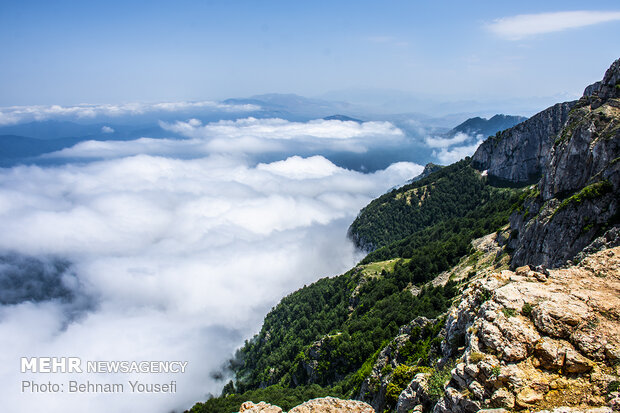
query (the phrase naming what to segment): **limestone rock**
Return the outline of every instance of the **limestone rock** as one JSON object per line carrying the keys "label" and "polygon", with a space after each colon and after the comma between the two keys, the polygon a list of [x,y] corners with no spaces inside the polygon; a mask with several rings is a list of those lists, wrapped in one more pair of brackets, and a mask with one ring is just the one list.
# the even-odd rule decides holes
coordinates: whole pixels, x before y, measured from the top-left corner
{"label": "limestone rock", "polygon": [[[620,349],[620,289],[620,246],[584,257],[579,265],[556,270],[521,268],[518,273],[506,270],[472,281],[464,292],[458,306],[450,311],[446,321],[446,338],[465,334],[465,349],[451,373],[452,378],[446,390],[446,394],[435,406],[435,412],[466,412],[480,406],[534,410],[543,406],[561,406],[567,402],[572,405],[599,406],[605,402],[601,397],[610,382],[618,379],[620,372],[613,369]],[[545,270],[546,282],[540,283],[531,275],[534,271],[543,274]],[[453,351],[445,351],[444,355],[456,355]]]}
{"label": "limestone rock", "polygon": [[[375,411],[371,406],[363,402],[355,400],[343,400],[332,397],[327,397],[310,400],[291,409],[288,413],[374,413]],[[255,403],[248,401],[241,405],[239,413],[282,413],[282,409],[278,406],[274,406],[264,402]]]}
{"label": "limestone rock", "polygon": [[504,388],[500,388],[492,394],[490,401],[491,405],[500,408],[508,408],[510,409],[514,407],[515,403],[515,397],[511,392]]}
{"label": "limestone rock", "polygon": [[427,383],[429,374],[425,373],[418,373],[405,389],[401,393],[399,396],[396,408],[396,413],[406,413],[418,406],[428,402],[428,387]]}
{"label": "limestone rock", "polygon": [[543,395],[540,393],[528,387],[523,389],[517,394],[515,402],[518,407],[525,408],[530,407],[535,404],[543,400]]}
{"label": "limestone rock", "polygon": [[269,404],[262,401],[256,404],[250,401],[247,401],[242,404],[240,408],[239,413],[282,413],[282,409],[280,407]]}
{"label": "limestone rock", "polygon": [[332,397],[327,397],[323,398],[319,398],[308,401],[290,410],[289,413],[373,413],[376,411],[368,404],[360,401],[352,400],[343,400]]}
{"label": "limestone rock", "polygon": [[537,114],[525,121],[488,139],[479,146],[472,158],[473,166],[480,170],[487,170],[489,177],[515,183],[536,182],[540,177],[555,136],[559,133],[566,123],[570,111],[576,103],[576,101],[557,104]]}

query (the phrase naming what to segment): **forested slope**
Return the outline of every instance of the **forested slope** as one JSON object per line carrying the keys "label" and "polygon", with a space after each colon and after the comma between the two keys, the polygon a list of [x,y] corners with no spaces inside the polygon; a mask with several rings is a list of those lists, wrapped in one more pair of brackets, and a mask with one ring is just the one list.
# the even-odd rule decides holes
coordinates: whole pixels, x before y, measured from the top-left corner
{"label": "forested slope", "polygon": [[372,201],[369,205],[362,209],[350,227],[348,235],[359,248],[369,252],[402,239],[419,230],[454,217],[464,216],[482,203],[490,199],[492,190],[481,178],[480,173],[470,167],[470,160],[466,159],[446,167],[420,180],[391,191]]}
{"label": "forested slope", "polygon": [[[525,194],[522,190],[494,188],[486,182],[486,178],[472,168],[468,159],[444,168],[417,182],[392,191],[374,201],[361,212],[355,224],[355,230],[362,231],[371,242],[385,246],[368,255],[360,264],[343,275],[322,279],[287,296],[266,316],[261,331],[241,348],[232,363],[237,380],[228,384],[224,392],[227,396],[210,400],[193,408],[194,412],[226,412],[241,399],[261,398],[279,404],[291,402],[278,399],[282,388],[297,389],[289,395],[311,392],[315,394],[356,397],[380,350],[398,334],[399,328],[419,316],[434,319],[448,310],[458,290],[454,282],[436,286],[425,283],[456,264],[462,257],[471,252],[471,240],[497,230],[508,222],[509,212]],[[443,322],[439,318],[425,327],[428,331],[412,341],[408,355],[413,366],[430,366],[430,355],[438,352],[441,339],[436,336]],[[380,238],[370,237],[375,233],[386,234]]]}

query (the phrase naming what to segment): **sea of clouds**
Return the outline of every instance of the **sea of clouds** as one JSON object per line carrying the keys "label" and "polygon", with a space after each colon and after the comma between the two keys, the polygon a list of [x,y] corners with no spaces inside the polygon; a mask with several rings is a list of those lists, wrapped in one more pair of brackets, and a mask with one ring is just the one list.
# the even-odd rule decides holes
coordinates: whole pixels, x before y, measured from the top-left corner
{"label": "sea of clouds", "polygon": [[[218,394],[223,384],[213,373],[221,371],[228,357],[259,329],[264,315],[285,295],[322,277],[343,273],[361,258],[345,234],[358,211],[376,196],[422,172],[422,166],[403,161],[369,174],[343,169],[322,156],[287,156],[271,162],[257,162],[256,153],[294,148],[335,148],[347,151],[364,151],[373,141],[402,139],[402,131],[387,122],[343,122],[339,120],[302,122],[244,119],[203,124],[193,119],[161,124],[163,128],[185,135],[184,140],[144,138],[132,141],[84,142],[49,156],[73,159],[56,166],[25,165],[0,169],[0,349],[2,401],[4,411],[33,411],[44,407],[46,412],[86,411],[93,412],[152,411],[159,412],[182,411],[211,393]],[[26,356],[80,357],[84,360],[188,360],[187,373],[174,375],[21,374],[19,359]],[[63,383],[69,380],[114,383],[135,379],[151,383],[177,381],[177,395],[113,394],[33,394],[20,392],[21,380],[31,380]]]}

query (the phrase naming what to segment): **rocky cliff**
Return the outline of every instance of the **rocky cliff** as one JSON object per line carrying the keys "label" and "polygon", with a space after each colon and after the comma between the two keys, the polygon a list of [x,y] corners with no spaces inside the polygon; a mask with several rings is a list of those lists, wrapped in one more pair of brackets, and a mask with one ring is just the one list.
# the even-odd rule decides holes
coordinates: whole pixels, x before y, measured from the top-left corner
{"label": "rocky cliff", "polygon": [[531,118],[511,128],[497,134],[483,142],[472,157],[472,165],[479,170],[487,170],[490,178],[500,182],[504,181],[513,184],[523,184],[535,182],[540,178],[555,138],[566,124],[570,110],[574,107],[576,102],[566,102],[557,104],[537,114]]}
{"label": "rocky cliff", "polygon": [[[574,104],[565,122],[558,117],[557,121],[565,123],[563,128],[556,134],[549,136],[553,141],[543,168],[543,176],[529,200],[525,202],[524,207],[510,218],[514,236],[509,245],[514,249],[513,261],[515,266],[526,264],[541,264],[553,267],[561,265],[572,258],[595,238],[611,230],[607,235],[611,246],[619,244],[617,227],[619,223],[618,213],[620,181],[620,58],[607,71],[602,81],[587,87],[583,97]],[[505,178],[516,178],[518,175],[506,175]]]}
{"label": "rocky cliff", "polygon": [[620,188],[620,59],[612,64],[601,81],[587,87],[579,101],[561,103],[545,110],[516,126],[486,140],[478,149],[472,159],[472,165],[480,170],[487,170],[489,178],[495,182],[519,185],[537,182],[537,187],[523,206],[511,218],[513,238],[508,245],[515,250],[513,258],[514,266],[530,264],[556,267],[571,259],[595,238],[618,224],[618,207]]}

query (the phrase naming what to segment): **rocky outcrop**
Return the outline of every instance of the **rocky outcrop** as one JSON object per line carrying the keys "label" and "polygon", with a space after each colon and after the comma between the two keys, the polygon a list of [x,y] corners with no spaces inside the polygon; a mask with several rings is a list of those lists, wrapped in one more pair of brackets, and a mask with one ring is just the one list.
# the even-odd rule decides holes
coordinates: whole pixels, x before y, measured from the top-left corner
{"label": "rocky outcrop", "polygon": [[487,170],[491,180],[503,181],[514,184],[525,184],[539,181],[549,155],[550,150],[556,137],[566,125],[570,111],[576,103],[575,101],[557,104],[537,114],[531,118],[511,128],[499,133],[483,142],[472,157],[472,165],[479,170]]}
{"label": "rocky outcrop", "polygon": [[[401,327],[397,336],[386,346],[380,351],[369,375],[364,381],[361,386],[358,398],[368,403],[378,412],[382,412],[388,407],[393,409],[398,402],[399,395],[408,382],[419,372],[429,370],[424,368],[409,368],[404,365],[411,356],[412,343],[416,343],[426,339],[430,341],[429,332],[432,327],[437,321],[428,319],[424,317],[419,317],[408,324]],[[397,390],[397,382],[403,376],[409,376],[404,385]],[[433,350],[439,351],[439,347]]]}
{"label": "rocky outcrop", "polygon": [[325,398],[315,399],[306,402],[290,410],[289,413],[343,413],[347,412],[358,413],[374,413],[374,409],[366,403],[360,401],[350,400],[343,400],[331,397],[327,397]]}
{"label": "rocky outcrop", "polygon": [[443,168],[443,166],[432,163],[427,163],[424,168],[421,174],[420,174],[413,178],[409,181],[410,183],[418,181],[422,179]]}
{"label": "rocky outcrop", "polygon": [[[289,410],[289,413],[374,413],[374,409],[369,405],[364,402],[352,400],[343,400],[332,397],[327,397],[310,400]],[[278,406],[274,406],[264,402],[256,404],[248,401],[242,404],[239,413],[282,413],[282,409]]]}
{"label": "rocky outcrop", "polygon": [[[483,408],[511,409],[536,411],[547,409],[554,411],[586,411],[603,407],[603,411],[610,411],[615,398],[612,387],[620,378],[620,247],[598,252],[583,259],[579,265],[557,270],[545,271],[524,266],[512,271],[505,270],[471,282],[469,288],[465,290],[457,307],[453,307],[446,319],[444,355],[455,356],[451,343],[456,342],[464,335],[465,347],[452,370],[443,396],[434,407],[434,413],[453,412],[476,412]],[[410,408],[424,400],[424,385],[412,382],[399,399],[399,405]]]}

